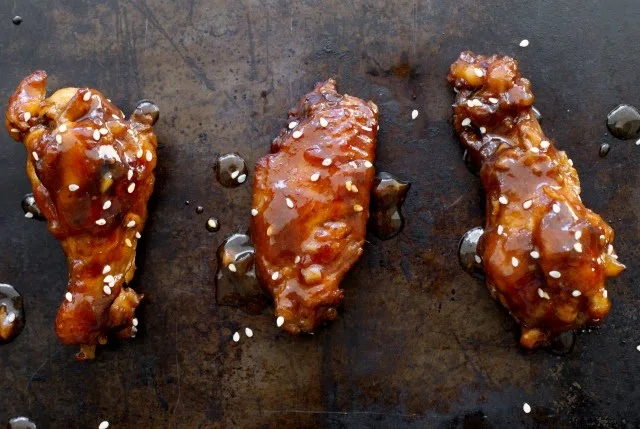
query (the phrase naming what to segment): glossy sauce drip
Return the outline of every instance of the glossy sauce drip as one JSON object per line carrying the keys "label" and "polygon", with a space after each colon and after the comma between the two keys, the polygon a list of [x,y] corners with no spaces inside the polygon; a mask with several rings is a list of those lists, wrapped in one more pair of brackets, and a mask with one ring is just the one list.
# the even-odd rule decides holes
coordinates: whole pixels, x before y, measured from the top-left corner
{"label": "glossy sauce drip", "polygon": [[219,220],[215,217],[211,217],[207,220],[206,225],[206,229],[210,232],[215,232],[219,231],[220,227],[220,223]]}
{"label": "glossy sauce drip", "polygon": [[247,168],[245,160],[238,153],[230,153],[219,156],[216,162],[216,176],[219,183],[225,187],[229,187],[231,188],[239,186],[247,180]]}
{"label": "glossy sauce drip", "polygon": [[370,223],[374,235],[383,240],[389,239],[397,235],[404,228],[404,218],[401,212],[401,208],[404,202],[411,185],[410,183],[402,181],[389,173],[385,172],[381,172],[376,175],[371,196]]}
{"label": "glossy sauce drip", "polygon": [[602,158],[606,157],[610,150],[610,145],[607,143],[602,143],[599,149],[599,156]]}
{"label": "glossy sauce drip", "polygon": [[36,203],[33,193],[27,193],[23,198],[21,202],[21,206],[26,218],[30,218],[42,221],[46,220]]}
{"label": "glossy sauce drip", "polygon": [[144,123],[150,125],[154,125],[158,121],[160,113],[159,107],[156,104],[149,100],[141,100],[136,106],[134,111],[131,116],[131,118],[138,122]]}
{"label": "glossy sauce drip", "polygon": [[16,16],[12,19],[12,23],[17,26],[18,25],[19,25],[23,22],[23,18],[20,16]]}
{"label": "glossy sauce drip", "polygon": [[484,230],[482,227],[475,227],[464,234],[459,243],[458,251],[459,261],[463,269],[474,277],[483,280],[485,277],[482,262],[479,258],[480,258],[477,253],[477,247],[479,239],[483,236]]}
{"label": "glossy sauce drip", "polygon": [[22,296],[13,286],[6,284],[0,284],[0,344],[11,342],[14,339],[19,335],[24,327],[25,319]]}
{"label": "glossy sauce drip", "polygon": [[612,110],[607,116],[607,126],[612,135],[620,139],[630,139],[638,136],[640,129],[640,112],[633,106],[625,104],[621,104]]}
{"label": "glossy sauce drip", "polygon": [[202,206],[197,206],[195,211],[197,215],[198,214],[202,214],[204,211],[204,207]]}
{"label": "glossy sauce drip", "polygon": [[566,355],[572,352],[576,342],[576,335],[575,331],[567,331],[559,334],[552,339],[550,344],[547,350],[552,354],[561,356]]}
{"label": "glossy sauce drip", "polygon": [[468,150],[465,150],[463,154],[463,159],[464,163],[468,170],[476,176],[480,177],[480,168],[479,164],[475,163],[472,161],[470,156]]}
{"label": "glossy sauce drip", "polygon": [[215,279],[216,283],[216,300],[219,305],[238,307],[250,314],[258,314],[268,305],[268,301],[258,284],[255,271],[255,250],[248,235],[238,233],[230,236],[220,245],[217,251],[217,270]]}
{"label": "glossy sauce drip", "polygon": [[28,418],[26,417],[17,417],[10,420],[8,425],[8,429],[37,429],[37,427],[35,423]]}

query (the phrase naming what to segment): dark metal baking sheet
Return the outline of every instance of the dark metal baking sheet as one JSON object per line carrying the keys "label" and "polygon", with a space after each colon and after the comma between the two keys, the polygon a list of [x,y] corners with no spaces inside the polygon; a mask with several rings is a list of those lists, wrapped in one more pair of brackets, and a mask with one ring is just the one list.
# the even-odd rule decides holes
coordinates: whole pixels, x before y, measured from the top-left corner
{"label": "dark metal baking sheet", "polygon": [[[27,328],[13,343],[0,347],[0,425],[19,414],[31,417],[42,428],[91,428],[108,419],[112,428],[309,427],[635,427],[640,424],[640,351],[638,269],[638,148],[633,141],[618,141],[607,135],[604,119],[608,111],[622,101],[640,106],[637,78],[640,67],[640,3],[636,0],[501,1],[391,1],[47,0],[4,1],[0,7],[0,107],[22,77],[38,67],[49,72],[51,89],[69,85],[95,86],[129,112],[140,98],[151,98],[163,109],[157,128],[160,143],[156,191],[138,257],[136,288],[148,297],[139,314],[141,329],[137,339],[101,349],[95,362],[79,364],[72,359],[76,349],[60,346],[53,333],[53,321],[67,281],[63,252],[41,223],[24,219],[19,200],[30,189],[24,170],[25,149],[0,133],[0,281],[14,284],[26,298]],[[463,49],[511,54],[520,60],[523,73],[531,79],[547,133],[569,153],[580,173],[585,204],[602,214],[617,229],[616,248],[628,271],[608,285],[614,309],[602,328],[580,335],[574,353],[561,358],[542,351],[526,353],[517,348],[517,326],[490,297],[484,285],[458,268],[457,241],[466,230],[483,222],[483,196],[478,178],[467,171],[450,125],[452,95],[444,79],[449,65]],[[384,243],[370,236],[364,255],[345,281],[346,297],[340,319],[311,337],[292,337],[277,330],[272,313],[254,316],[214,304],[215,249],[227,235],[248,228],[251,178],[240,189],[224,189],[215,182],[212,166],[218,154],[237,150],[251,164],[264,153],[284,122],[287,109],[317,81],[334,76],[343,92],[375,100],[382,114],[376,166],[413,183],[404,211],[408,222],[402,234]],[[216,215],[223,225],[217,234],[205,231],[207,216]],[[254,330],[254,337],[233,343],[231,335],[247,326]],[[605,159],[598,158],[598,146],[607,141],[613,148]],[[25,18],[19,27],[11,23],[14,14]],[[524,401],[533,406],[530,415],[522,412]],[[194,213],[198,203],[206,207],[203,215]],[[421,112],[416,120],[409,119],[413,108]],[[525,38],[531,42],[527,49],[517,46]]]}

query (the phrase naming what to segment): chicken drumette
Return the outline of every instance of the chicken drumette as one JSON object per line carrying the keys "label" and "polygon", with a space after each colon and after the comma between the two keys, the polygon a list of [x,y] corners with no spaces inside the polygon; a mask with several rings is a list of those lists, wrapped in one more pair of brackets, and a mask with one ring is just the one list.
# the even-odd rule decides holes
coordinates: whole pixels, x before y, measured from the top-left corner
{"label": "chicken drumette", "polygon": [[477,252],[483,266],[491,295],[505,306],[522,327],[521,345],[531,348],[548,344],[553,337],[561,332],[599,323],[609,313],[610,305],[605,287],[606,277],[618,275],[624,268],[613,251],[614,231],[600,216],[586,208],[581,201],[578,174],[564,151],[559,151],[544,134],[532,111],[533,97],[528,80],[520,76],[516,61],[509,57],[484,57],[465,51],[451,67],[448,80],[458,94],[453,108],[455,128],[472,161],[481,167],[481,176],[486,192],[486,224]]}
{"label": "chicken drumette", "polygon": [[60,241],[67,258],[69,274],[68,291],[56,317],[56,332],[63,344],[81,344],[79,359],[93,359],[96,343],[105,343],[109,332],[125,339],[136,335],[135,310],[143,296],[124,286],[134,276],[136,247],[147,216],[146,204],[153,190],[157,142],[151,126],[153,120],[137,110],[128,121],[123,113],[97,90],[85,88],[64,88],[46,98],[46,73],[38,70],[24,79],[10,99],[6,114],[6,127],[13,139],[23,142],[27,150],[27,172],[37,204],[47,221],[50,232]]}
{"label": "chicken drumette", "polygon": [[313,92],[307,94],[289,114],[287,126],[273,142],[270,154],[259,160],[255,169],[252,221],[252,237],[256,250],[257,270],[262,287],[275,298],[276,315],[289,333],[311,332],[325,320],[334,320],[337,316],[336,306],[343,300],[343,292],[339,287],[341,280],[361,254],[366,232],[370,193],[374,175],[373,163],[378,123],[376,105],[351,96],[338,94],[333,79],[316,86]]}

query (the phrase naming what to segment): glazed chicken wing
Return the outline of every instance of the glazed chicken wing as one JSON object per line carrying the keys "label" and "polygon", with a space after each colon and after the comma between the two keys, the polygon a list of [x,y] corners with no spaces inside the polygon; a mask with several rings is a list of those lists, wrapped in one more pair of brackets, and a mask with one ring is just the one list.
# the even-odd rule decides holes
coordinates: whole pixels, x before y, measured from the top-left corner
{"label": "glazed chicken wing", "polygon": [[336,306],[343,300],[343,291],[339,287],[341,280],[361,254],[366,232],[370,193],[374,175],[373,163],[378,123],[376,105],[351,96],[338,94],[333,79],[319,84],[289,112],[288,125],[273,142],[270,154],[257,161],[255,172],[252,216],[252,238],[256,249],[257,271],[263,288],[274,297],[277,317],[289,333],[312,332],[323,322],[337,318]]}
{"label": "glazed chicken wing", "polygon": [[451,67],[448,80],[458,94],[453,108],[455,128],[472,162],[481,167],[481,177],[486,193],[486,225],[476,251],[485,270],[488,287],[493,298],[499,300],[522,326],[520,344],[529,348],[547,345],[558,333],[601,322],[610,309],[605,283],[606,277],[618,275],[624,268],[613,250],[614,231],[600,216],[586,208],[581,201],[578,175],[571,160],[546,137],[532,111],[533,97],[528,80],[520,76],[516,61],[509,57],[484,57],[465,51]]}
{"label": "glazed chicken wing", "polygon": [[114,333],[123,338],[134,337],[136,332],[134,312],[143,297],[125,286],[134,276],[136,246],[147,217],[146,205],[153,189],[157,142],[151,126],[152,120],[138,111],[127,121],[123,113],[97,90],[85,88],[64,88],[46,98],[46,72],[36,71],[22,81],[10,99],[6,114],[6,127],[13,139],[24,142],[27,152],[27,173],[32,184],[35,201],[47,220],[50,232],[60,241],[67,258],[69,274],[68,289],[56,319],[56,333],[63,344],[81,344],[79,359],[93,359],[96,343],[105,343],[107,334]]}

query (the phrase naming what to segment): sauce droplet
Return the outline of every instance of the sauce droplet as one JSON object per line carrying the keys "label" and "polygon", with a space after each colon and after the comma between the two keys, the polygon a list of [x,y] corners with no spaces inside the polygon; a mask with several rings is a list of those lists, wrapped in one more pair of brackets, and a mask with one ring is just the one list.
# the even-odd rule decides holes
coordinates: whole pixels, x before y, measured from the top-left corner
{"label": "sauce droplet", "polygon": [[6,284],[0,284],[0,344],[9,342],[16,338],[21,332],[24,327],[25,319],[22,296],[13,286]]}
{"label": "sauce droplet", "polygon": [[12,23],[15,25],[19,25],[23,22],[23,18],[20,16],[16,16],[12,19]]}
{"label": "sauce droplet", "polygon": [[202,214],[204,211],[204,207],[202,206],[197,206],[195,212],[196,210],[196,214]]}
{"label": "sauce droplet", "polygon": [[10,420],[8,425],[8,429],[37,429],[37,427],[35,423],[28,418],[24,417],[20,416],[22,417],[17,417]]}
{"label": "sauce droplet", "polygon": [[216,162],[216,176],[219,183],[226,187],[237,187],[246,181],[247,177],[247,168],[245,160],[238,153],[230,153],[219,156]]}
{"label": "sauce droplet", "polygon": [[549,352],[555,355],[560,355],[560,356],[569,354],[573,349],[575,345],[576,341],[576,335],[575,331],[567,331],[561,333],[557,335],[552,339],[548,349]]}
{"label": "sauce droplet", "polygon": [[602,143],[599,149],[599,156],[602,158],[606,157],[610,150],[610,145],[607,143]]}
{"label": "sauce droplet", "polygon": [[262,291],[257,280],[255,270],[255,250],[248,235],[236,233],[230,236],[220,245],[217,251],[217,269],[215,278],[216,286],[216,300],[219,305],[238,307],[249,314],[258,314],[268,306],[268,300]]}
{"label": "sauce droplet", "polygon": [[376,175],[374,183],[372,194],[370,216],[370,224],[374,235],[383,240],[389,239],[400,233],[404,226],[404,218],[401,212],[401,208],[404,202],[411,185],[410,183],[402,181],[389,173],[385,172],[381,172]]}
{"label": "sauce droplet", "polygon": [[156,104],[149,100],[145,100],[138,102],[134,111],[131,116],[133,120],[134,117],[136,121],[152,126],[158,121],[160,112],[159,108]]}
{"label": "sauce droplet", "polygon": [[206,225],[206,229],[210,232],[216,232],[220,230],[220,224],[219,220],[215,217],[211,217],[207,220]]}
{"label": "sauce droplet", "polygon": [[42,214],[39,208],[36,203],[33,193],[27,193],[23,198],[21,202],[21,206],[25,215],[25,217],[34,219],[42,221],[46,220]]}
{"label": "sauce droplet", "polygon": [[612,110],[607,116],[607,126],[612,135],[620,139],[630,139],[636,137],[640,131],[640,112],[633,106],[625,104],[621,104]]}
{"label": "sauce droplet", "polygon": [[465,233],[460,241],[458,251],[459,257],[459,261],[463,269],[474,277],[484,280],[485,278],[481,259],[477,252],[477,245],[484,232],[483,227],[475,227]]}

